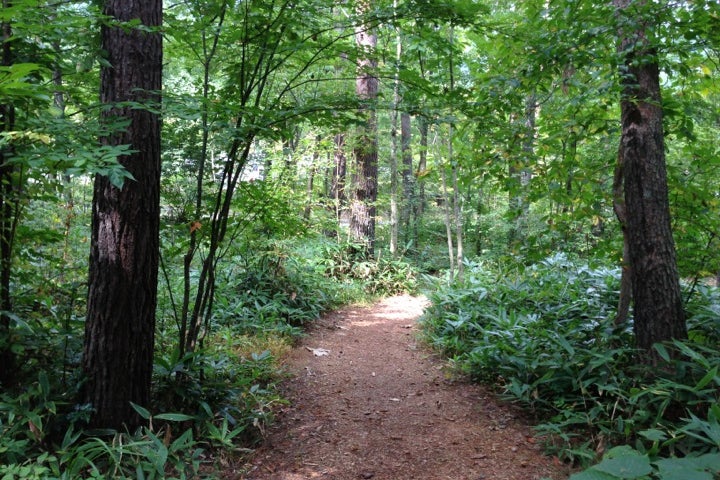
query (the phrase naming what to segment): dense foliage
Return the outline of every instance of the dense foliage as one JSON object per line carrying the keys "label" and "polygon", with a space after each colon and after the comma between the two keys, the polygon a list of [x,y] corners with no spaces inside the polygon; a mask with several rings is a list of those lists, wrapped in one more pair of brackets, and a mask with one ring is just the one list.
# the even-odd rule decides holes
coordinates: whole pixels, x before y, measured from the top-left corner
{"label": "dense foliage", "polygon": [[[136,21],[114,22],[100,14],[102,2],[17,0],[2,2],[0,65],[0,404],[0,478],[184,478],[213,475],[216,460],[255,445],[278,402],[276,362],[313,319],[339,305],[429,286],[433,303],[424,320],[429,341],[474,379],[490,384],[534,414],[551,453],[584,465],[607,456],[583,478],[616,479],[617,467],[638,466],[623,478],[671,478],[681,467],[706,480],[720,446],[718,396],[720,299],[709,279],[720,272],[719,94],[720,6],[715,0],[630,2],[630,13],[621,19],[611,3],[574,0],[363,2],[359,5],[317,0],[192,0],[165,3],[163,105],[123,102],[123,109],[147,109],[162,114],[160,269],[152,403],[133,407],[147,425],[138,431],[86,431],[90,406],[79,402],[86,308],[93,175],[101,175],[118,188],[136,179],[117,161],[132,152],[127,145],[103,146],[98,139],[128,128],[126,122],[101,122],[102,113],[116,106],[99,102],[100,68],[109,64],[99,42],[101,25],[139,33],[149,29]],[[616,49],[621,30],[642,25],[660,70],[670,208],[680,276],[684,279],[689,339],[655,346],[659,368],[637,363],[631,324],[614,323],[623,253],[622,232],[613,209],[613,184],[620,133],[621,66],[627,54]],[[358,173],[351,165],[370,117],[377,125],[376,257],[357,255],[362,246],[348,233],[348,210]],[[354,89],[360,72],[379,78],[377,99],[359,98]],[[372,52],[356,46],[355,35],[366,30],[379,35]]]}
{"label": "dense foliage", "polygon": [[[592,265],[558,254],[530,266],[470,264],[465,281],[442,287],[431,295],[432,305],[425,314],[424,330],[430,343],[448,355],[458,369],[477,379],[494,386],[502,396],[523,406],[538,419],[537,432],[544,440],[548,449],[562,458],[583,464],[594,461],[607,450],[609,459],[628,451],[612,448],[627,445],[636,448],[633,458],[648,455],[654,461],[663,456],[690,458],[719,451],[718,420],[720,352],[718,345],[720,294],[716,288],[697,285],[687,289],[690,339],[669,345],[656,344],[659,353],[667,362],[661,369],[638,362],[630,337],[632,332],[628,325],[615,325],[614,320],[619,284],[619,269]],[[710,456],[702,460],[716,470],[720,456]],[[669,357],[672,350],[680,352],[676,357]],[[617,478],[583,476],[577,478]],[[663,479],[681,478],[661,475]]]}

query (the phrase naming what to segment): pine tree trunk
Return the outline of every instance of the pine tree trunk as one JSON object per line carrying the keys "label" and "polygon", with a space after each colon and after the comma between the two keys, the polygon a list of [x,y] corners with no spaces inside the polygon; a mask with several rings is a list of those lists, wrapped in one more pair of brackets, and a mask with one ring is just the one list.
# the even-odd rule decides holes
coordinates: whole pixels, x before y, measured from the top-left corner
{"label": "pine tree trunk", "polygon": [[[96,176],[94,187],[92,233],[89,273],[88,307],[82,365],[85,376],[83,400],[95,409],[90,421],[93,427],[122,429],[126,427],[132,430],[144,422],[131,407],[130,402],[145,406],[150,404],[150,382],[152,373],[159,246],[160,117],[148,109],[117,106],[117,102],[137,102],[158,108],[162,66],[162,41],[160,33],[150,33],[138,28],[125,28],[102,25],[102,49],[107,52],[109,65],[101,69],[101,102],[112,107],[103,115],[107,123],[123,119],[129,120],[127,127],[102,139],[103,144],[118,145],[129,144],[135,152],[119,159],[136,180],[127,180],[122,188],[112,185],[106,176]],[[127,0],[106,0],[103,13],[110,18],[122,22],[139,19],[146,28],[161,26],[162,0],[138,2]]]}
{"label": "pine tree trunk", "polygon": [[[634,329],[637,345],[645,354],[645,361],[655,363],[660,360],[652,347],[656,342],[686,338],[687,334],[670,219],[664,147],[663,116],[656,51],[648,46],[643,24],[637,24],[632,28],[620,32],[619,52],[625,56],[621,71],[622,84],[621,115],[622,135],[620,145],[620,155],[623,161],[625,202],[626,206],[629,262],[632,270],[632,288],[634,303]],[[629,12],[631,3],[627,0],[614,0],[619,13]],[[637,18],[628,18],[629,22],[621,22],[626,25]]]}
{"label": "pine tree trunk", "polygon": [[[375,73],[377,62],[373,57],[377,44],[377,35],[366,25],[361,25],[356,32],[356,42],[361,53],[358,62],[358,73],[356,81],[356,93],[363,106],[360,113],[365,116],[365,123],[354,140],[353,151],[354,162],[353,183],[354,194],[351,205],[350,234],[354,241],[362,246],[361,257],[372,258],[374,254],[378,167],[377,134],[377,117],[374,103],[378,93],[378,80]],[[361,13],[365,13],[370,8],[367,4],[361,6]]]}

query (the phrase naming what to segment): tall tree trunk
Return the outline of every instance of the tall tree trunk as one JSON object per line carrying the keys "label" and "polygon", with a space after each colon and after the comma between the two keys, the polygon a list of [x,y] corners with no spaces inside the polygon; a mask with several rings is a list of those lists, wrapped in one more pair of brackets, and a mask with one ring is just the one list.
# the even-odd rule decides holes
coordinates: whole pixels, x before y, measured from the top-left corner
{"label": "tall tree trunk", "polygon": [[[400,81],[399,76],[402,51],[402,42],[399,29],[396,26],[396,58],[395,73],[393,89],[393,107],[391,113],[391,138],[390,171],[391,188],[390,195],[390,254],[393,256],[397,255],[398,247],[399,226],[398,197],[399,184],[398,171],[398,154],[400,149],[398,148],[399,112],[401,100],[400,89]],[[397,0],[393,1],[394,10],[397,10]]]}
{"label": "tall tree trunk", "polygon": [[[61,193],[63,197],[64,201],[65,216],[64,221],[62,266],[58,281],[63,282],[65,279],[65,269],[69,260],[70,250],[70,235],[74,217],[75,217],[71,175],[64,173],[62,175],[62,188]],[[61,118],[64,118],[66,114],[66,106],[65,97],[63,91],[63,73],[59,60],[54,66],[52,74],[52,78],[55,88],[53,94],[53,104],[58,111]],[[52,43],[53,53],[60,60],[62,53],[61,47],[57,41]]]}
{"label": "tall tree trunk", "polygon": [[443,195],[443,205],[444,221],[446,229],[446,238],[448,251],[449,265],[449,273],[448,282],[452,282],[455,277],[455,251],[453,241],[452,216],[450,204],[452,203],[448,191],[446,169],[444,164],[440,164],[441,178],[441,183]]}
{"label": "tall tree trunk", "polygon": [[[0,315],[0,386],[6,387],[16,382],[16,360],[12,351],[11,324],[10,313],[12,309],[11,294],[11,280],[12,258],[15,218],[15,200],[14,184],[15,168],[10,160],[13,155],[12,144],[0,147],[0,307],[2,311]],[[9,67],[13,64],[12,39],[12,29],[10,23],[2,23],[2,54],[1,63],[3,67]],[[8,102],[0,105],[0,131],[5,132],[13,131],[15,127],[15,112],[14,105]],[[12,2],[8,0],[3,0],[3,9],[11,8]]]}
{"label": "tall tree trunk", "polygon": [[[407,244],[411,241],[411,232],[415,228],[411,228],[411,217],[417,201],[415,189],[415,178],[413,174],[411,143],[411,119],[410,114],[402,111],[400,124],[401,126],[401,147],[402,169],[403,200],[400,218],[400,222],[404,233],[404,243]],[[412,240],[416,241],[415,237]]]}
{"label": "tall tree trunk", "polygon": [[[365,118],[365,125],[359,130],[353,146],[354,167],[353,178],[353,194],[351,207],[350,234],[353,239],[362,246],[361,256],[367,258],[374,257],[378,163],[377,140],[377,117],[374,103],[378,93],[378,79],[375,72],[378,63],[374,58],[377,41],[377,37],[367,24],[359,25],[356,34],[356,41],[360,54],[358,60],[358,72],[356,80],[356,93],[363,106],[361,112]],[[359,9],[361,16],[370,9],[370,3],[361,2]]]}
{"label": "tall tree trunk", "polygon": [[339,133],[334,136],[334,163],[332,181],[332,185],[330,191],[330,195],[333,200],[337,225],[337,237],[340,238],[340,229],[341,221],[345,216],[347,202],[346,191],[345,192],[347,169],[347,158],[345,154],[345,133]]}
{"label": "tall tree trunk", "polygon": [[309,221],[312,213],[312,206],[314,183],[315,176],[317,172],[318,167],[317,165],[320,154],[320,145],[321,139],[320,135],[316,135],[315,141],[315,145],[312,157],[312,162],[307,173],[306,188],[306,204],[304,209],[303,218],[307,221]]}
{"label": "tall tree trunk", "polygon": [[530,166],[534,152],[535,130],[537,105],[536,96],[532,94],[526,99],[522,130],[522,149],[518,163],[509,165],[509,175],[516,190],[510,192],[510,205],[513,222],[510,232],[510,244],[516,246],[524,242],[526,234],[529,209],[528,196],[528,187],[532,178]]}
{"label": "tall tree trunk", "polygon": [[[455,226],[456,244],[456,256],[457,278],[461,283],[464,275],[463,252],[463,223],[461,215],[461,210],[458,177],[458,168],[457,161],[454,155],[453,143],[454,137],[454,125],[451,119],[448,130],[448,156],[451,167],[453,190],[452,200],[453,218]],[[454,91],[455,78],[454,75],[454,56],[451,51],[449,60],[450,88],[451,92]],[[450,27],[450,40],[451,46],[454,42],[454,28]],[[451,107],[450,117],[452,118],[454,114]],[[445,183],[444,177],[442,182]]]}
{"label": "tall tree trunk", "polygon": [[[104,24],[101,31],[103,49],[107,54],[108,66],[101,69],[101,102],[111,107],[103,114],[109,124],[122,118],[130,121],[126,128],[101,139],[105,145],[130,145],[134,153],[121,157],[120,161],[134,177],[121,188],[112,185],[106,176],[96,176],[94,188],[87,316],[82,366],[85,377],[83,400],[94,408],[90,426],[104,428],[133,429],[144,422],[129,404],[149,405],[153,356],[159,249],[160,119],[156,113],[160,100],[162,61],[162,38],[160,32],[147,32],[145,28],[126,28]],[[127,22],[138,19],[144,27],[158,28],[162,21],[162,1],[105,0],[103,13],[114,21]],[[152,108],[133,108],[117,102],[138,102]]]}
{"label": "tall tree trunk", "polygon": [[464,276],[464,265],[463,261],[464,255],[463,221],[462,214],[462,199],[459,193],[458,170],[457,161],[453,158],[452,137],[453,128],[451,124],[450,129],[451,134],[449,141],[449,153],[451,160],[452,170],[451,170],[453,186],[453,195],[452,199],[453,209],[453,213],[455,224],[457,278],[462,283]]}
{"label": "tall tree trunk", "polygon": [[622,82],[621,115],[622,133],[619,158],[623,160],[625,202],[626,206],[629,262],[632,270],[632,290],[634,301],[634,329],[637,345],[644,352],[646,361],[655,363],[660,360],[652,347],[656,342],[686,338],[687,334],[670,220],[667,180],[664,150],[663,119],[657,52],[648,44],[644,24],[640,23],[636,9],[645,5],[627,0],[613,0],[622,24],[618,49],[625,61],[620,67]]}
{"label": "tall tree trunk", "polygon": [[419,143],[418,162],[415,177],[417,180],[417,193],[413,211],[413,242],[417,249],[419,246],[419,226],[426,206],[425,183],[424,179],[427,171],[428,137],[429,129],[429,122],[425,116],[418,116],[418,128],[420,135]]}

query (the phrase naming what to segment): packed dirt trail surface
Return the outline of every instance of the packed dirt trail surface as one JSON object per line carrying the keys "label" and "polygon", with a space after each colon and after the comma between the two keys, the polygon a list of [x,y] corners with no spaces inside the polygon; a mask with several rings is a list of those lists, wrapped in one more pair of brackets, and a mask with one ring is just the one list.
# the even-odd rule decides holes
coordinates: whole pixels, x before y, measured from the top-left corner
{"label": "packed dirt trail surface", "polygon": [[371,307],[351,307],[333,313],[319,320],[287,360],[287,368],[292,376],[285,385],[285,392],[291,403],[267,432],[267,441],[254,455],[243,480],[353,479],[397,480],[412,479],[441,480],[535,480],[546,478],[557,480],[568,478],[566,469],[544,456],[534,440],[530,428],[508,407],[497,403],[492,394],[478,387],[449,377],[442,363],[416,341],[416,320],[422,313],[425,301],[422,297],[400,296],[385,299]]}

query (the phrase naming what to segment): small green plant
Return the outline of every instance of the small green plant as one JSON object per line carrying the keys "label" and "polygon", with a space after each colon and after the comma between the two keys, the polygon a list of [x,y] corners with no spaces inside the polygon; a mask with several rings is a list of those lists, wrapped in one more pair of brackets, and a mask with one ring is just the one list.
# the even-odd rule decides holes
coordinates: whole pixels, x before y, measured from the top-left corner
{"label": "small green plant", "polygon": [[600,462],[579,473],[573,474],[569,480],[649,480],[713,480],[720,472],[720,453],[712,453],[695,456],[664,458],[651,458],[647,453],[643,453],[628,446],[619,446],[608,451]]}

